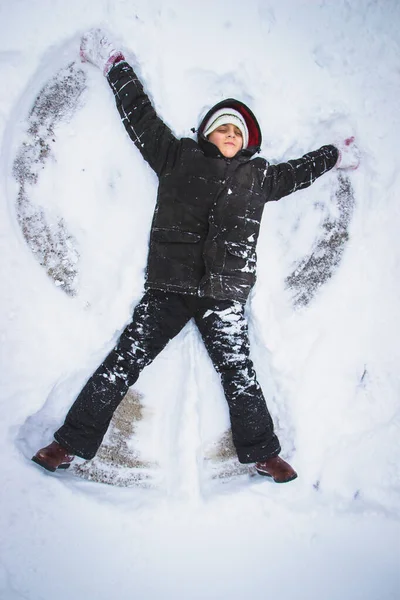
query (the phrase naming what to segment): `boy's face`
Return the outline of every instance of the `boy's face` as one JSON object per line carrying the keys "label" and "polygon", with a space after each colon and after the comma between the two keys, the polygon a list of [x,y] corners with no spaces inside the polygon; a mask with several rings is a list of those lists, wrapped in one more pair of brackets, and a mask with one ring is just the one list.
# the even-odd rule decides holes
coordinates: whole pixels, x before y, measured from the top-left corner
{"label": "boy's face", "polygon": [[216,145],[224,157],[231,158],[235,156],[239,150],[241,150],[243,143],[242,134],[239,128],[232,124],[224,124],[215,129],[208,137],[209,141]]}

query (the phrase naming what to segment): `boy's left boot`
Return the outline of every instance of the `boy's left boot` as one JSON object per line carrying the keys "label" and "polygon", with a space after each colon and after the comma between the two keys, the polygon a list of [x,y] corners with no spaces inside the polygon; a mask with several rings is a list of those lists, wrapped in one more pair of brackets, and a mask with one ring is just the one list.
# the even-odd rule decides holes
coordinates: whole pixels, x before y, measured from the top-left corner
{"label": "boy's left boot", "polygon": [[51,444],[41,449],[32,457],[32,461],[49,471],[53,472],[57,469],[65,469],[69,468],[70,464],[74,459],[74,455],[72,455],[55,440]]}
{"label": "boy's left boot", "polygon": [[293,480],[298,477],[296,472],[288,463],[278,456],[276,457],[270,458],[260,462],[255,462],[255,467],[257,471],[260,475],[270,477],[277,483],[285,483]]}

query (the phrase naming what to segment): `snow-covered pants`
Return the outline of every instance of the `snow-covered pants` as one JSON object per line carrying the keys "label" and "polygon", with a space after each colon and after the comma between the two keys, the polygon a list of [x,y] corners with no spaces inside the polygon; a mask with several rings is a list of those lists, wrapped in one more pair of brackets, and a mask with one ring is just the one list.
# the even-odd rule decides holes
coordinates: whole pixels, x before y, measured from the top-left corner
{"label": "snow-covered pants", "polygon": [[244,313],[244,305],[237,302],[150,290],[143,297],[135,309],[131,323],[126,327],[117,344],[86,384],[66,416],[65,423],[55,434],[55,439],[70,452],[86,459],[93,459],[102,441],[114,412],[130,387],[135,383],[144,367],[150,364],[174,336],[178,334],[190,319],[194,319],[216,370],[220,375],[230,414],[233,440],[240,462],[247,463],[259,461],[280,454],[280,445],[250,358],[247,322]]}

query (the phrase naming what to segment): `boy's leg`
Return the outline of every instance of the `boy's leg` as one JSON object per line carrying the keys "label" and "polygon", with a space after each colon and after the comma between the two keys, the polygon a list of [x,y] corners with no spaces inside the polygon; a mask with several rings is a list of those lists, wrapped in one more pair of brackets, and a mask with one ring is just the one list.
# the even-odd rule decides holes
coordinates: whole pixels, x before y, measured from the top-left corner
{"label": "boy's leg", "polygon": [[272,419],[267,408],[261,388],[257,381],[252,361],[249,357],[249,345],[247,321],[244,314],[244,305],[236,302],[226,301],[214,301],[210,299],[204,299],[201,308],[194,317],[214,366],[221,377],[222,384],[229,407],[233,440],[240,462],[247,463],[260,461],[277,456],[280,451],[280,443],[274,431]]}
{"label": "boy's leg", "polygon": [[191,317],[190,311],[181,295],[154,291],[148,291],[136,307],[131,321],[122,334],[116,346],[88,381],[69,411],[63,425],[55,434],[55,440],[69,452],[87,459],[93,458],[97,451],[107,430],[114,412],[130,387],[134,384],[143,368],[151,363],[172,338],[181,330]]}

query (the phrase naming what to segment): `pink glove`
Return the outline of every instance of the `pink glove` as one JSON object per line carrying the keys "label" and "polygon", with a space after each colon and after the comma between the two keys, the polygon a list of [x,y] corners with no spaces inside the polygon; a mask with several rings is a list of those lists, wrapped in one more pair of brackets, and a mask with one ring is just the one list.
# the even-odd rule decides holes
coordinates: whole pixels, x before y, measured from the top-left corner
{"label": "pink glove", "polygon": [[104,75],[107,75],[112,66],[117,62],[125,60],[124,56],[120,51],[116,50],[114,45],[107,37],[106,33],[100,29],[96,28],[90,30],[82,36],[80,51],[81,60],[84,62],[89,62],[102,69]]}
{"label": "pink glove", "polygon": [[339,155],[338,160],[336,164],[336,168],[341,169],[357,169],[360,163],[360,152],[354,141],[354,135],[341,142],[333,145],[338,149]]}

